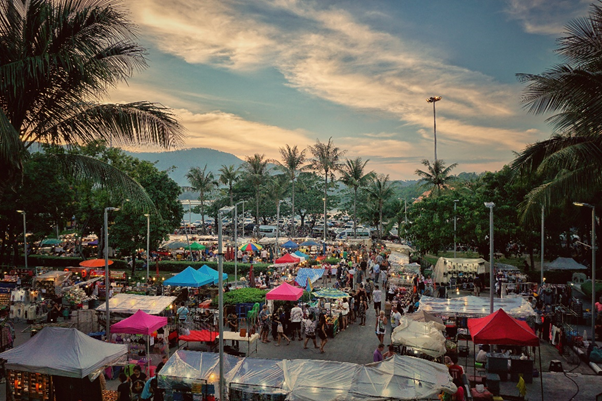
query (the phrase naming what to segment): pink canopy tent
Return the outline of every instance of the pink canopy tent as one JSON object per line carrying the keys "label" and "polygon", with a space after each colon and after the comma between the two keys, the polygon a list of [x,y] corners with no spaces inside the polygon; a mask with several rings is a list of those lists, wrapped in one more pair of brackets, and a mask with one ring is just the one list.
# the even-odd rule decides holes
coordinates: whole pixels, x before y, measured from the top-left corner
{"label": "pink canopy tent", "polygon": [[301,288],[295,287],[285,282],[284,283],[268,292],[266,295],[266,300],[273,300],[294,301],[298,300],[303,294],[303,289]]}
{"label": "pink canopy tent", "polygon": [[296,263],[299,263],[301,259],[290,254],[286,254],[280,258],[275,260],[274,263],[277,264]]}
{"label": "pink canopy tent", "polygon": [[139,309],[135,314],[111,326],[111,333],[139,334],[150,335],[158,329],[167,325],[167,318],[163,317],[150,315]]}

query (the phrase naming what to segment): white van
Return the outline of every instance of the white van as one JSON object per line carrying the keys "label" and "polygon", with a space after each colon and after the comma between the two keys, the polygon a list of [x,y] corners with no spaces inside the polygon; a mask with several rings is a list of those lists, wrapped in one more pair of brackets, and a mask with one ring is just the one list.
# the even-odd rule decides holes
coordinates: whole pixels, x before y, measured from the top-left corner
{"label": "white van", "polygon": [[261,237],[275,238],[276,236],[277,228],[276,226],[266,225],[260,225],[257,233],[258,237],[263,238]]}
{"label": "white van", "polygon": [[[354,230],[352,229],[346,229],[344,230],[338,234],[337,238],[343,240],[351,239],[355,238],[354,235]],[[357,239],[371,239],[371,233],[369,229],[362,228],[358,228],[357,231]]]}

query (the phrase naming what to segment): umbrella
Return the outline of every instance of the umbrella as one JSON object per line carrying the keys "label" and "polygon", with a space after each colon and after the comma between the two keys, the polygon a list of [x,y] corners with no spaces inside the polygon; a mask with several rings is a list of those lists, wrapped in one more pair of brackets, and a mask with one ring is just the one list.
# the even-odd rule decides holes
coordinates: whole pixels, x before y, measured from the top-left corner
{"label": "umbrella", "polygon": [[350,295],[342,291],[332,288],[326,288],[319,291],[313,293],[316,297],[325,298],[332,298],[334,299],[350,297],[348,296]]}
{"label": "umbrella", "polygon": [[180,241],[174,241],[164,245],[164,248],[171,249],[175,249],[187,247],[188,245],[187,243]]}
{"label": "umbrella", "polygon": [[189,246],[185,246],[185,249],[195,250],[195,251],[199,250],[203,250],[207,248],[203,245],[198,243],[199,242],[194,242],[188,247]]}
{"label": "umbrella", "polygon": [[40,245],[56,245],[60,243],[61,243],[61,241],[57,239],[52,238],[48,238],[41,241]]}
{"label": "umbrella", "polygon": [[288,249],[296,249],[300,246],[298,244],[294,242],[289,240],[290,241],[288,241],[281,245],[281,247]]}
{"label": "umbrella", "polygon": [[242,251],[251,251],[255,252],[262,249],[262,246],[258,244],[253,243],[249,243],[241,246],[238,248]]}
{"label": "umbrella", "polygon": [[314,241],[310,240],[309,240],[299,244],[302,246],[308,246],[310,247],[315,246],[319,246],[320,244]]}
{"label": "umbrella", "polygon": [[[105,265],[105,259],[93,259],[89,260],[86,260],[79,263],[80,266],[85,267],[97,268],[98,267],[104,267]],[[112,260],[108,260],[108,265],[112,265],[113,261]]]}

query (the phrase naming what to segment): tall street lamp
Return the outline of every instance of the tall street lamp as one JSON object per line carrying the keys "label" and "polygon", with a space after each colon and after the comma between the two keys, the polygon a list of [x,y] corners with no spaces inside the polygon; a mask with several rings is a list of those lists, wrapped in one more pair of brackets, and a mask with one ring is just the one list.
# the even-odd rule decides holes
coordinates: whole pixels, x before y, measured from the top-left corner
{"label": "tall street lamp", "polygon": [[457,227],[457,216],[456,212],[457,208],[456,207],[459,200],[455,200],[453,201],[454,203],[454,258],[457,258],[456,235]]}
{"label": "tall street lamp", "polygon": [[544,281],[544,241],[545,235],[544,230],[545,232],[544,217],[544,205],[542,205],[541,208],[541,256],[540,254],[541,259],[540,276],[540,287],[543,287]]}
{"label": "tall street lamp", "polygon": [[427,102],[433,104],[433,108],[434,126],[434,154],[435,164],[437,161],[437,149],[436,128],[436,109],[435,104],[436,102],[441,100],[443,98],[440,96],[433,96],[435,97],[430,97],[426,99]]}
{"label": "tall street lamp", "polygon": [[[23,210],[17,210],[18,213],[22,214],[23,220],[23,232],[24,248],[24,252],[25,268],[28,269],[28,260],[27,249],[26,228],[26,212]],[[58,235],[57,238],[58,240]]]}
{"label": "tall street lamp", "polygon": [[[234,231],[235,253],[234,263],[235,271],[235,282],[237,282],[237,269],[238,249],[237,235],[238,227],[238,222],[237,207],[239,204],[243,204],[243,230],[244,230],[244,203],[247,201],[240,201],[234,205],[234,210],[235,214],[234,221]],[[244,231],[243,232],[243,237],[244,235]]]}
{"label": "tall street lamp", "polygon": [[224,319],[223,294],[223,261],[222,238],[222,221],[224,213],[228,213],[235,209],[234,205],[219,209],[218,216],[218,293],[219,324],[218,326],[219,336],[219,399],[224,401],[224,365],[223,367],[224,351],[223,327]]}
{"label": "tall street lamp", "polygon": [[277,205],[277,211],[276,230],[276,246],[275,244],[276,250],[276,259],[280,258],[279,257],[279,226],[280,208],[280,204],[286,201],[282,200],[278,200]]}
{"label": "tall street lamp", "polygon": [[104,241],[104,248],[105,270],[105,287],[106,309],[106,319],[105,330],[106,338],[110,343],[110,310],[109,306],[110,290],[110,279],[108,259],[108,253],[109,248],[108,239],[108,211],[118,211],[121,209],[118,207],[106,207],[104,210],[104,232],[105,236]]}
{"label": "tall street lamp", "polygon": [[596,247],[595,243],[596,239],[595,234],[595,206],[587,203],[573,202],[574,206],[587,207],[592,208],[592,230],[591,234],[592,242],[591,240],[592,256],[592,274],[591,279],[592,283],[591,306],[592,313],[591,318],[592,318],[591,322],[592,338],[595,342],[595,328],[596,314],[595,299],[596,292],[595,288],[596,280]]}
{"label": "tall street lamp", "polygon": [[147,251],[146,260],[147,258],[146,268],[147,266],[146,277],[146,281],[148,285],[149,279],[149,275],[150,255],[150,251],[149,253],[150,247],[150,214],[149,213],[143,215],[146,216],[147,220],[147,248],[146,246]]}
{"label": "tall street lamp", "polygon": [[495,289],[494,280],[494,234],[493,211],[494,206],[495,208],[495,203],[491,202],[484,202],[485,206],[490,209],[490,270],[490,313],[493,313],[494,307],[494,293]]}

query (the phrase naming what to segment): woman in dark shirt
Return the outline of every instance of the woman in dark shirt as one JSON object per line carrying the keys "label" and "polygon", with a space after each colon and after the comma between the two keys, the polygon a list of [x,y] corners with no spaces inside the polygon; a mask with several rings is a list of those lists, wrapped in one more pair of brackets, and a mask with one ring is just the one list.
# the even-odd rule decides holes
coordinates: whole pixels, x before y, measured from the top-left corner
{"label": "woman in dark shirt", "polygon": [[320,353],[324,353],[324,347],[328,341],[327,339],[326,328],[326,319],[324,314],[320,314],[318,326],[317,331],[317,333],[321,340],[320,349]]}

